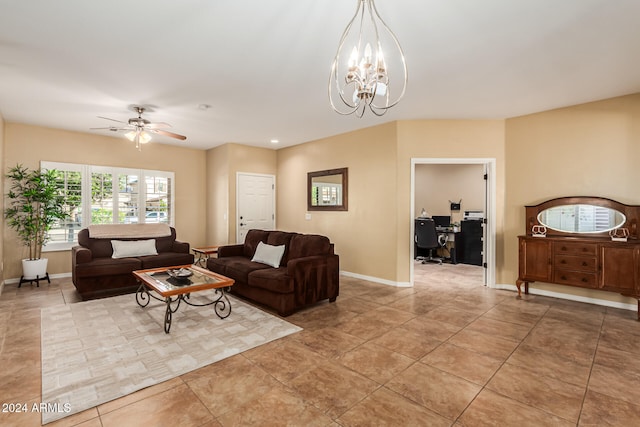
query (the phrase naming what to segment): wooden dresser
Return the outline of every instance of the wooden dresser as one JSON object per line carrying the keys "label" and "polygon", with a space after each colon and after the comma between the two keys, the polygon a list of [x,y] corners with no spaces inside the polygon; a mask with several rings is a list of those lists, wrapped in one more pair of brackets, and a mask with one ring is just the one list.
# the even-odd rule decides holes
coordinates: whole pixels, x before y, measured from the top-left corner
{"label": "wooden dresser", "polygon": [[[584,197],[571,197],[551,200],[534,206],[527,206],[527,235],[519,236],[519,276],[516,282],[519,297],[521,294],[521,284],[525,284],[525,295],[529,291],[529,283],[537,281],[556,284],[614,292],[637,299],[639,310],[638,318],[640,321],[640,239],[638,239],[638,223],[640,207],[625,205],[608,199]],[[573,231],[564,231],[547,227],[545,237],[533,236],[532,228],[542,225],[540,213],[555,206],[567,207],[575,204],[604,207],[615,210],[623,215],[619,222],[625,221],[619,226],[625,228],[630,232],[627,241],[613,241],[609,235],[609,231],[581,233]]]}

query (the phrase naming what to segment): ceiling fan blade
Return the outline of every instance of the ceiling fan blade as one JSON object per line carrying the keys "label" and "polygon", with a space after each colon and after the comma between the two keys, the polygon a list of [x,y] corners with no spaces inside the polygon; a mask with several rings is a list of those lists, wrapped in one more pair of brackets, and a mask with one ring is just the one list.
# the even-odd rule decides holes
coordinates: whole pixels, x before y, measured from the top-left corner
{"label": "ceiling fan blade", "polygon": [[118,120],[105,117],[101,116],[96,116],[99,118],[103,119],[117,122],[122,123],[126,123],[124,124],[128,123],[123,121]]}
{"label": "ceiling fan blade", "polygon": [[159,134],[182,140],[186,140],[186,136],[181,135],[174,133],[162,130],[156,129],[149,129],[149,131],[155,133]]}
{"label": "ceiling fan blade", "polygon": [[115,131],[119,131],[130,130],[127,128],[119,128],[114,126],[110,126],[108,127],[100,127],[88,128],[91,130],[106,130]]}
{"label": "ceiling fan blade", "polygon": [[150,129],[164,128],[168,128],[172,126],[171,125],[167,123],[163,122],[156,122],[152,123],[148,123],[144,126]]}

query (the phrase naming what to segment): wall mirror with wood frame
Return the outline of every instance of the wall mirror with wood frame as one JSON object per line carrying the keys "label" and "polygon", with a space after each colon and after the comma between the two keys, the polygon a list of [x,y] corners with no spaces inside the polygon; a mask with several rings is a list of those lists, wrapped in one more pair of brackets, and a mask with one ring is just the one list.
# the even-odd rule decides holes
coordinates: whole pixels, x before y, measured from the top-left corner
{"label": "wall mirror with wood frame", "polygon": [[320,171],[309,172],[307,182],[307,209],[310,211],[348,211],[348,168],[340,168]]}

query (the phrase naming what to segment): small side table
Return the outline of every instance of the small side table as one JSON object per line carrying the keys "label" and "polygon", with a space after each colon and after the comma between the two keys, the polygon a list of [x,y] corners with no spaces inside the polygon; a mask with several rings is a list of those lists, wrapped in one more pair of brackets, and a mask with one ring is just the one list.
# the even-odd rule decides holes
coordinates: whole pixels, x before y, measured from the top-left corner
{"label": "small side table", "polygon": [[197,256],[197,257],[194,263],[195,264],[200,266],[206,268],[206,262],[213,254],[217,254],[219,246],[206,246],[208,247],[192,248],[192,250]]}

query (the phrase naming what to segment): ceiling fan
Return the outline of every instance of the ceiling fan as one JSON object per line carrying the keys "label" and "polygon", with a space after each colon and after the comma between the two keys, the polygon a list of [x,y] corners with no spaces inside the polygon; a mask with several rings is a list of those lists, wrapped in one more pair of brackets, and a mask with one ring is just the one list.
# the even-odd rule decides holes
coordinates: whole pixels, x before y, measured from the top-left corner
{"label": "ceiling fan", "polygon": [[124,124],[119,126],[112,126],[96,128],[89,128],[93,130],[102,130],[106,129],[114,132],[121,131],[126,131],[125,137],[136,144],[136,149],[141,150],[141,144],[148,143],[151,139],[151,133],[167,136],[181,140],[186,140],[185,136],[162,129],[172,127],[168,124],[163,122],[154,123],[141,117],[146,109],[140,106],[132,106],[131,109],[138,113],[138,117],[131,118],[126,122],[106,117],[98,116],[99,118]]}

